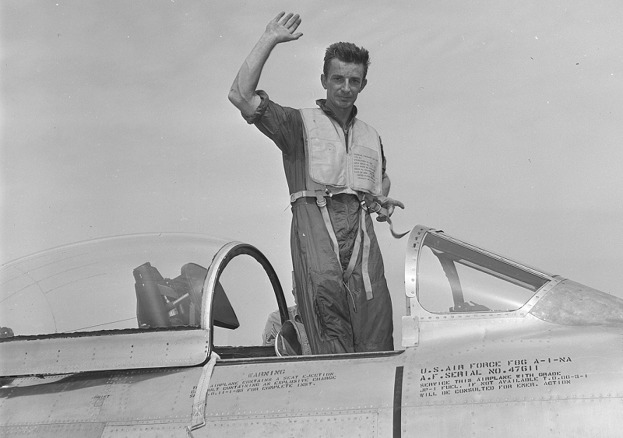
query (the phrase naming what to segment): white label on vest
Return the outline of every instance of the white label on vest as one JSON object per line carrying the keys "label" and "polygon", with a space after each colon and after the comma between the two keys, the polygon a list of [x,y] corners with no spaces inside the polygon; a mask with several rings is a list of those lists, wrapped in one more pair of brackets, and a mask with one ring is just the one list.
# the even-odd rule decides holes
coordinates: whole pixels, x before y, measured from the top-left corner
{"label": "white label on vest", "polygon": [[352,153],[353,163],[354,183],[355,189],[364,190],[373,192],[376,184],[378,181],[377,170],[379,165],[378,160],[378,153],[371,149],[361,146],[360,146]]}

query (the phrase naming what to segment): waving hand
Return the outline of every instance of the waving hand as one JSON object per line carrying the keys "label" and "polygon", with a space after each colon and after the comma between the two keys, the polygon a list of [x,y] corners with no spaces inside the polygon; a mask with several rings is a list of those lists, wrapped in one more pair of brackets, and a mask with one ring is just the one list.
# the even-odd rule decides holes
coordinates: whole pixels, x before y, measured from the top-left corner
{"label": "waving hand", "polygon": [[301,17],[297,14],[281,12],[272,20],[266,25],[266,32],[272,35],[275,39],[276,43],[286,42],[296,40],[303,35],[301,32],[295,32],[301,23]]}
{"label": "waving hand", "polygon": [[296,31],[301,23],[301,17],[297,14],[281,12],[268,23],[264,32],[255,46],[245,60],[231,86],[228,97],[231,102],[247,117],[252,116],[260,103],[260,99],[256,92],[262,70],[273,48],[280,43],[296,40],[301,37],[302,33]]}

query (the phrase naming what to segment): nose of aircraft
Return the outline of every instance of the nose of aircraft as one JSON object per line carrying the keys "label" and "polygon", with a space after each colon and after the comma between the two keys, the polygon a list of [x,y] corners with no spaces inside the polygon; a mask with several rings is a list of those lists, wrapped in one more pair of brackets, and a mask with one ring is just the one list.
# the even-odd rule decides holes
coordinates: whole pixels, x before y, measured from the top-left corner
{"label": "nose of aircraft", "polygon": [[530,313],[535,316],[545,321],[563,325],[590,325],[623,326],[623,299],[614,296],[566,279],[558,284],[535,305]]}

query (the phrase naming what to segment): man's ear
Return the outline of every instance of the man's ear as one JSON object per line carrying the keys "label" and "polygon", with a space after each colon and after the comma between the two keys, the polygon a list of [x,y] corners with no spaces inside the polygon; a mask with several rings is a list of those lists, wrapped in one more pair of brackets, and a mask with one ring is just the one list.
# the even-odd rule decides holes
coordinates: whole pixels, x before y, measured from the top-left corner
{"label": "man's ear", "polygon": [[327,81],[326,77],[323,72],[323,74],[321,74],[321,83],[324,89],[326,90],[327,88]]}
{"label": "man's ear", "polygon": [[364,78],[362,82],[362,84],[360,88],[359,92],[363,91],[363,90],[367,84],[367,79]]}

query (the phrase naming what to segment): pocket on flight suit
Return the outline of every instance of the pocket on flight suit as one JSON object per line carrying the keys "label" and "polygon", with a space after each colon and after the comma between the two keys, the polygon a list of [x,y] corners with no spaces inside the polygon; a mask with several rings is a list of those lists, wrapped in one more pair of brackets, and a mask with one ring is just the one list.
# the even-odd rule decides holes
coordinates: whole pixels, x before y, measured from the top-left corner
{"label": "pocket on flight suit", "polygon": [[310,271],[310,280],[313,291],[313,296],[314,308],[321,336],[325,340],[348,338],[346,339],[352,339],[352,329],[350,323],[348,304],[347,298],[341,281],[331,274]]}

